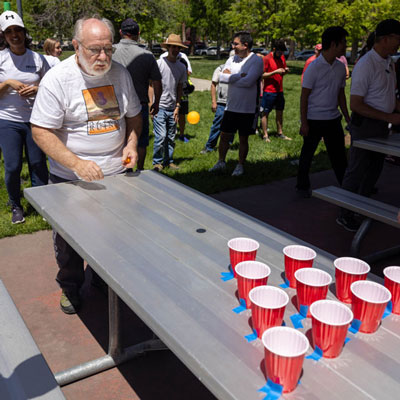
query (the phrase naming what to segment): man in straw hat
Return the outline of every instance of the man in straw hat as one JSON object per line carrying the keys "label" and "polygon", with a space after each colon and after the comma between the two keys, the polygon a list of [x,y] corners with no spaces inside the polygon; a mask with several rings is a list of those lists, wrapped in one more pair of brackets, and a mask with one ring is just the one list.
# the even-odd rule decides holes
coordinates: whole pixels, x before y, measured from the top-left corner
{"label": "man in straw hat", "polygon": [[177,62],[177,57],[181,49],[185,48],[179,35],[174,34],[170,34],[165,42],[161,46],[167,49],[168,53],[167,57],[160,58],[157,62],[160,71],[163,90],[159,105],[159,111],[153,120],[154,131],[153,168],[157,171],[161,171],[165,166],[175,170],[180,168],[173,162],[174,143],[177,122],[179,117],[180,100],[182,96],[182,88],[186,78],[186,68],[181,62]]}

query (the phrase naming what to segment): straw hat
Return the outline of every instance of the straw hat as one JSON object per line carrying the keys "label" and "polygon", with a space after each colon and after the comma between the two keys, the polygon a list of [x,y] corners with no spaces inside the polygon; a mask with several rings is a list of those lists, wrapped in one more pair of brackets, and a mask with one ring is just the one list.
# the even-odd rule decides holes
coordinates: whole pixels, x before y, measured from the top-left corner
{"label": "straw hat", "polygon": [[183,48],[187,48],[188,47],[184,45],[181,39],[180,35],[172,34],[170,34],[165,42],[161,44],[161,47],[165,48],[168,46],[166,45],[171,45],[178,46]]}

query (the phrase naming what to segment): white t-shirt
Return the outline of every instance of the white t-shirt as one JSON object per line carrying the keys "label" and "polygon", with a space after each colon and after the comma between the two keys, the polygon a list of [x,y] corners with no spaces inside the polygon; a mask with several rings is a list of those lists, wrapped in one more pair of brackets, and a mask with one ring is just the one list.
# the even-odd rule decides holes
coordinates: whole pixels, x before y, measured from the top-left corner
{"label": "white t-shirt", "polygon": [[186,81],[186,67],[179,61],[174,62],[176,63],[170,62],[166,57],[160,58],[157,62],[162,78],[162,89],[163,87],[162,95],[160,99],[159,107],[167,110],[171,110],[175,109],[177,100],[176,98],[177,88],[178,84]]}
{"label": "white t-shirt", "polygon": [[346,81],[346,72],[344,64],[336,58],[331,65],[328,63],[321,53],[308,67],[304,73],[302,87],[312,90],[308,99],[307,119],[314,120],[331,120],[340,117],[340,113],[338,109],[338,96],[340,89],[345,87]]}
{"label": "white t-shirt", "polygon": [[396,76],[394,64],[390,56],[386,59],[382,58],[374,49],[372,49],[360,59],[355,66],[352,74],[351,95],[355,95],[362,96],[365,103],[378,110],[388,113],[392,113],[396,106],[396,97],[395,93],[396,83]]}
{"label": "white t-shirt", "polygon": [[[181,58],[186,61],[188,70],[189,75],[190,74],[192,74],[192,68],[188,57],[185,53],[181,52],[178,53],[177,59]],[[168,50],[160,55],[160,58],[164,58],[168,56]]]}
{"label": "white t-shirt", "polygon": [[[124,168],[121,164],[122,151],[126,140],[126,132],[125,117],[133,117],[141,113],[141,105],[134,88],[128,71],[120,64],[113,62],[109,72],[100,77],[90,76],[84,73],[77,64],[73,55],[61,62],[49,71],[41,82],[32,112],[31,123],[45,128],[51,129],[67,148],[80,158],[86,160],[91,160],[97,163],[105,175],[111,175],[123,172]],[[49,158],[50,164],[50,173],[63,178],[73,180],[77,179],[75,173]]]}
{"label": "white t-shirt", "polygon": [[57,57],[56,57],[49,55],[44,55],[44,56],[50,67],[51,68],[60,63],[60,59]]}
{"label": "white t-shirt", "polygon": [[[37,86],[49,68],[48,64],[43,56],[28,49],[23,55],[16,55],[7,48],[0,52],[0,82],[4,82],[8,79],[14,79],[28,85]],[[30,117],[35,96],[25,97],[20,96],[15,89],[8,87],[7,91],[0,96],[0,119],[8,120],[16,122],[29,122]]]}
{"label": "white t-shirt", "polygon": [[[248,56],[243,59],[236,55],[228,59],[223,70],[228,69],[232,72],[229,74],[221,73],[219,79],[221,83],[228,83],[228,93],[226,110],[239,113],[256,113],[257,91],[257,83],[263,72],[263,60],[252,52]],[[240,77],[243,72],[247,76]]]}
{"label": "white t-shirt", "polygon": [[217,85],[217,103],[222,104],[226,104],[227,101],[228,85],[227,83],[223,83],[219,81],[220,74],[221,74],[224,69],[224,64],[222,64],[215,69],[212,78],[212,82],[216,83]]}

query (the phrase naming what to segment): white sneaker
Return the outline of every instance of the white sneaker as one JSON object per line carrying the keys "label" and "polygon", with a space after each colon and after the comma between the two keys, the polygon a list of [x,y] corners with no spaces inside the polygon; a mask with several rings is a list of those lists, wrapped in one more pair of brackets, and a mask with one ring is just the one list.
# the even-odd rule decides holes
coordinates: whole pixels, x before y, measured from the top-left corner
{"label": "white sneaker", "polygon": [[209,169],[209,172],[220,172],[225,171],[226,167],[226,163],[223,161],[219,160],[213,167]]}
{"label": "white sneaker", "polygon": [[244,174],[244,169],[242,164],[237,164],[237,165],[234,170],[232,174],[232,176],[240,176]]}

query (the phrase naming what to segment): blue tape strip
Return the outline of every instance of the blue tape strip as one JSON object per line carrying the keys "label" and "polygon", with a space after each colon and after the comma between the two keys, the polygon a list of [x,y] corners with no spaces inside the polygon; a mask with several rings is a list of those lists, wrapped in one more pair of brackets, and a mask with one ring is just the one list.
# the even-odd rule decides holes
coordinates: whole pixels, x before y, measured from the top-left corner
{"label": "blue tape strip", "polygon": [[349,329],[349,332],[356,334],[359,330],[360,327],[362,323],[363,322],[357,319],[353,319],[353,320]]}
{"label": "blue tape strip", "polygon": [[266,400],[275,400],[280,398],[283,392],[283,386],[279,384],[273,382],[269,379],[268,378],[266,385],[264,386],[260,389],[257,391],[266,393],[268,395],[263,399]]}
{"label": "blue tape strip", "polygon": [[278,285],[282,288],[289,288],[290,286],[290,284],[288,280],[286,279],[285,278],[285,283],[284,283],[280,285]]}
{"label": "blue tape strip", "polygon": [[300,305],[300,310],[299,310],[301,315],[305,317],[307,317],[308,310],[309,306],[304,305]]}
{"label": "blue tape strip", "polygon": [[284,320],[283,319],[281,326],[286,326],[286,324]]}
{"label": "blue tape strip", "polygon": [[251,342],[257,339],[258,338],[258,334],[256,329],[253,329],[253,333],[245,336],[245,339],[249,342]]}
{"label": "blue tape strip", "polygon": [[234,274],[231,272],[221,272],[221,277],[219,278],[223,281],[227,281],[233,279],[234,279]]}
{"label": "blue tape strip", "polygon": [[239,299],[240,306],[237,307],[231,310],[238,314],[246,310],[246,303],[245,299]]}
{"label": "blue tape strip", "polygon": [[304,327],[301,321],[306,318],[300,314],[295,314],[290,317],[290,318],[295,329],[303,328]]}
{"label": "blue tape strip", "polygon": [[351,339],[352,338],[346,337],[344,344],[345,342],[345,344],[349,342]]}
{"label": "blue tape strip", "polygon": [[386,318],[388,316],[392,313],[392,301],[389,301],[382,317],[382,319]]}
{"label": "blue tape strip", "polygon": [[323,353],[322,349],[321,349],[317,346],[316,345],[314,352],[304,358],[309,359],[314,359],[312,360],[318,361],[323,357]]}

